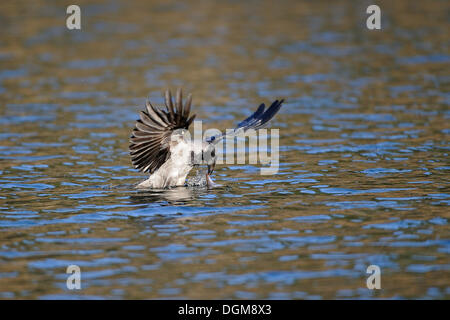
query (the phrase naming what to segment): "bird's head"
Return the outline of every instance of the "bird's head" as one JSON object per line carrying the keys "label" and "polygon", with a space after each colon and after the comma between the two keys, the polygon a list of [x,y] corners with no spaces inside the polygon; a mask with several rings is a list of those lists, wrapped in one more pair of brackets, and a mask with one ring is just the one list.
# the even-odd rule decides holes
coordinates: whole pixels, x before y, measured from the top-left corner
{"label": "bird's head", "polygon": [[212,184],[212,181],[210,177],[213,172],[215,168],[217,157],[215,150],[215,146],[211,143],[203,142],[202,145],[197,148],[194,147],[191,153],[191,162],[192,166],[207,165],[207,169],[206,178],[208,185]]}
{"label": "bird's head", "polygon": [[210,175],[213,173],[215,166],[217,158],[217,156],[215,152],[215,147],[213,144],[209,144],[209,142],[206,147],[206,148],[203,149],[203,160],[206,164],[208,168],[208,170],[207,174]]}

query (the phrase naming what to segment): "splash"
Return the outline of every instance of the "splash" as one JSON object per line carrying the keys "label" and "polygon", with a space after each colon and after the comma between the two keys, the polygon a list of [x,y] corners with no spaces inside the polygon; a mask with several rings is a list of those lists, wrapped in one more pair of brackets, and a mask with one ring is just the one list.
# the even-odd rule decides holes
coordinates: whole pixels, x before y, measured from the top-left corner
{"label": "splash", "polygon": [[207,180],[206,178],[207,168],[198,168],[200,169],[196,169],[195,175],[187,179],[187,186],[192,187],[203,187],[207,186]]}

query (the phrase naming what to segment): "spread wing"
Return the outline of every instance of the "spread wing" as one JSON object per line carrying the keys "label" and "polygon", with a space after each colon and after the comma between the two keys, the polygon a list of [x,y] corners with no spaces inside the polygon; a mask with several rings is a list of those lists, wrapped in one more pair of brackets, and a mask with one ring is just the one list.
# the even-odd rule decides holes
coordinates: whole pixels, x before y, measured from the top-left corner
{"label": "spread wing", "polygon": [[244,120],[239,123],[231,134],[224,134],[220,135],[212,136],[206,139],[207,142],[215,144],[221,140],[228,137],[233,137],[237,135],[241,132],[244,132],[250,129],[258,130],[268,124],[268,123],[280,109],[284,99],[279,100],[275,100],[269,108],[265,109],[265,103],[261,104],[254,113]]}
{"label": "spread wing", "polygon": [[131,135],[129,148],[132,162],[135,168],[143,172],[153,173],[169,159],[170,155],[170,145],[169,145],[171,134],[178,129],[187,129],[194,119],[196,115],[189,117],[192,99],[192,95],[189,94],[184,105],[182,99],[182,91],[178,88],[176,96],[176,101],[174,106],[170,90],[165,91],[165,108],[160,108],[153,106],[148,100],[146,103],[146,110],[140,111],[140,119],[136,121],[135,127]]}

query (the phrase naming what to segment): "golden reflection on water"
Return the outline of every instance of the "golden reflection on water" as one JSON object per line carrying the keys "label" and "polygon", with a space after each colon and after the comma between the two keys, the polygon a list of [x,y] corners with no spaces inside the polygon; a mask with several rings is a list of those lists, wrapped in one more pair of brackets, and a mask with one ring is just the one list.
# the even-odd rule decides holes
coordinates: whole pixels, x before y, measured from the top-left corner
{"label": "golden reflection on water", "polygon": [[[0,298],[106,297],[119,298],[345,298],[349,297],[418,298],[449,298],[448,169],[448,112],[449,69],[447,1],[382,1],[382,31],[366,30],[365,2],[235,1],[144,2],[140,1],[77,1],[82,10],[82,31],[70,31],[65,28],[65,7],[57,1],[17,1],[0,3],[0,190]],[[158,101],[164,88],[181,86],[194,94],[194,109],[206,128],[230,128],[261,103],[284,97],[287,102],[271,126],[280,129],[280,174],[268,177],[260,176],[256,166],[217,167],[215,180],[225,186],[211,191],[187,188],[157,192],[136,192],[132,186],[144,177],[132,169],[127,151],[129,132],[147,96]],[[82,291],[72,292],[65,288],[65,266],[79,263],[83,273]],[[366,267],[375,263],[382,268],[382,291],[372,292],[365,287]]]}

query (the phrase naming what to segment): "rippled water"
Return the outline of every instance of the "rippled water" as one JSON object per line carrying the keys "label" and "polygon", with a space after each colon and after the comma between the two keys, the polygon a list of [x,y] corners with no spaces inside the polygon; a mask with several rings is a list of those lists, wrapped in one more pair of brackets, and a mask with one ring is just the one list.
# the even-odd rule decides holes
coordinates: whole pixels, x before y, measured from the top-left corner
{"label": "rippled water", "polygon": [[[65,7],[57,1],[17,1],[0,3],[0,298],[318,298],[450,298],[449,169],[449,101],[448,1],[408,1],[382,2],[382,31],[369,31],[365,28],[366,2],[255,2],[146,3],[130,1],[77,1],[82,11],[82,31],[70,31],[65,28]],[[132,168],[128,154],[128,137],[147,96],[162,103],[161,91],[180,86],[194,94],[194,112],[210,127],[229,128],[249,114],[260,103],[283,97],[287,101],[271,126],[280,129],[280,170],[276,176],[260,176],[258,165],[217,166],[214,179],[223,186],[213,190],[191,187],[154,192],[134,190],[134,185],[147,177]],[[66,267],[72,263],[81,266],[82,290],[69,291],[66,287]],[[366,268],[373,263],[381,268],[381,290],[368,290]]]}

